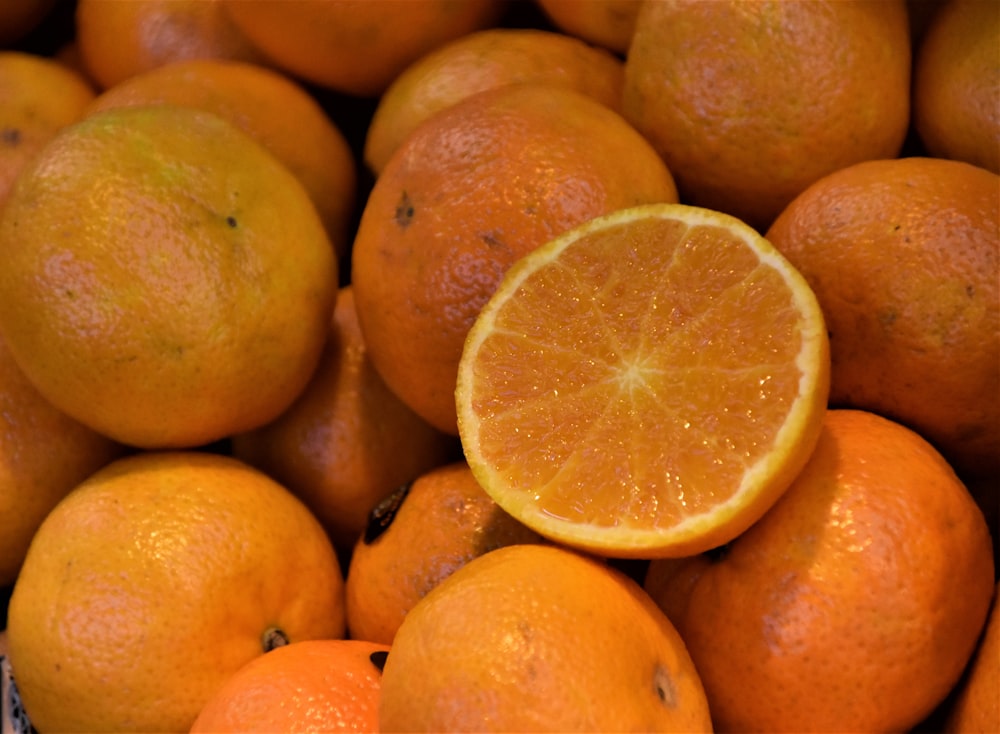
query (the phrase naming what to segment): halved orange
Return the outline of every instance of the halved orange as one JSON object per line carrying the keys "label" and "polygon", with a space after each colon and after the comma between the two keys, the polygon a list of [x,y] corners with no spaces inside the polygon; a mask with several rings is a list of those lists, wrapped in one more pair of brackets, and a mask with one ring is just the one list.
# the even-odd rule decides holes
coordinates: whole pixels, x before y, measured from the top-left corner
{"label": "halved orange", "polygon": [[807,461],[818,439],[829,391],[829,342],[819,304],[805,280],[772,245],[742,221],[712,210],[677,204],[655,204],[621,210],[589,221],[563,234],[515,262],[476,320],[463,350],[456,391],[460,438],[476,479],[502,508],[536,531],[557,542],[611,557],[647,558],[690,555],[723,545],[751,525],[778,499]]}

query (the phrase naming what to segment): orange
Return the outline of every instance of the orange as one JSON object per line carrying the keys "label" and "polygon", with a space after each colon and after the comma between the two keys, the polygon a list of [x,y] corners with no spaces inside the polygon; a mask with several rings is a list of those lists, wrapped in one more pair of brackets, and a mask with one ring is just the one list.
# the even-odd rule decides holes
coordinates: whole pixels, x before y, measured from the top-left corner
{"label": "orange", "polygon": [[641,0],[589,0],[582,2],[578,0],[535,0],[546,16],[558,29],[572,36],[623,55],[627,52],[635,27]]}
{"label": "orange", "polygon": [[265,734],[298,731],[340,731],[373,732],[378,730],[377,704],[380,689],[381,667],[389,646],[358,640],[303,640],[278,648],[252,660],[228,679],[203,708],[191,729],[191,733],[212,734],[254,732]]}
{"label": "orange", "polygon": [[623,63],[607,52],[565,35],[529,28],[492,28],[463,36],[440,47],[417,60],[400,73],[380,98],[367,131],[364,146],[364,160],[373,172],[379,173],[405,137],[422,122],[437,112],[477,92],[513,83],[532,82],[553,84],[577,90],[619,112],[623,74]]}
{"label": "orange", "polygon": [[206,452],[147,452],[114,461],[83,482],[50,512],[35,536],[10,601],[8,627],[10,661],[27,715],[39,731],[187,731],[212,694],[239,669],[271,648],[287,642],[340,637],[344,634],[343,581],[334,550],[314,516],[284,488],[233,458]]}
{"label": "orange", "polygon": [[372,365],[357,321],[352,286],[340,289],[323,354],[311,381],[293,405],[274,421],[251,432],[232,437],[232,454],[259,468],[289,488],[315,512],[345,559],[365,529],[370,511],[401,484],[408,483],[421,474],[460,455],[455,438],[439,432],[416,415],[390,391]]}
{"label": "orange", "polygon": [[953,0],[942,5],[930,19],[922,42],[917,50],[914,72],[914,124],[921,140],[932,156],[965,161],[1000,174],[1000,68],[998,42],[1000,35],[1000,13],[994,3],[977,0]]}
{"label": "orange", "polygon": [[427,421],[446,432],[457,433],[454,392],[458,363],[466,335],[480,309],[513,261],[573,226],[601,214],[635,204],[677,200],[672,175],[647,142],[616,112],[577,91],[539,84],[514,84],[481,92],[442,111],[415,130],[396,151],[376,181],[362,213],[353,248],[352,277],[359,319],[374,364],[391,389]]}
{"label": "orange", "polygon": [[345,255],[348,247],[348,231],[352,221],[357,193],[357,175],[352,151],[345,137],[319,104],[304,88],[282,74],[254,64],[217,59],[200,59],[169,63],[135,75],[102,93],[88,109],[90,113],[115,107],[169,104],[193,107],[217,114],[247,133],[287,166],[305,186],[339,255]]}
{"label": "orange", "polygon": [[937,159],[910,158],[859,163],[819,180],[793,201],[768,230],[767,237],[807,279],[822,304],[830,332],[832,371],[830,401],[835,405],[869,410],[894,419],[915,430],[937,447],[963,476],[1000,473],[1000,219],[1000,177],[968,164]]}
{"label": "orange", "polygon": [[863,411],[833,410],[828,413],[816,450],[797,480],[762,519],[734,541],[712,553],[679,560],[653,560],[644,585],[678,628],[702,677],[717,731],[906,731],[922,721],[954,686],[972,653],[988,611],[994,583],[991,542],[981,513],[950,466],[925,440],[899,424]]}
{"label": "orange", "polygon": [[213,58],[264,63],[263,57],[232,22],[225,10],[222,0],[144,0],[140,1],[78,0],[75,17],[76,40],[83,63],[100,88],[109,88],[134,75],[174,61]]}
{"label": "orange", "polygon": [[0,480],[0,516],[3,530],[0,534],[0,588],[9,587],[15,580],[32,537],[44,518],[57,502],[86,477],[120,454],[122,449],[113,442],[78,423],[56,409],[38,393],[14,362],[0,334]]}
{"label": "orange", "polygon": [[949,734],[968,734],[1000,731],[1000,633],[1000,586],[999,582],[994,590],[993,606],[984,631],[965,676],[956,691],[956,697],[950,705],[945,723],[945,731]]}
{"label": "orange", "polygon": [[21,40],[40,25],[54,8],[57,0],[5,0],[0,6],[0,45],[6,46]]}
{"label": "orange", "polygon": [[482,731],[711,732],[709,713],[698,675],[675,629],[636,582],[597,560],[552,546],[516,545],[495,550],[469,562],[437,586],[412,609],[399,629],[384,668],[379,712],[382,731]]}
{"label": "orange", "polygon": [[337,291],[337,261],[305,188],[286,168],[249,137],[215,115],[187,108],[160,106],[115,109],[95,114],[60,132],[20,175],[0,221],[0,327],[19,366],[47,399],[80,422],[119,441],[144,448],[197,446],[258,426],[276,418],[304,389],[320,357]]}
{"label": "orange", "polygon": [[460,434],[467,460],[483,488],[509,513],[547,537],[606,556],[643,558],[696,554],[730,540],[757,520],[783,493],[811,455],[821,427],[828,394],[829,354],[822,312],[806,282],[772,246],[748,226],[728,215],[676,203],[623,209],[578,226],[519,260],[509,271],[471,329],[460,362],[456,393]]}
{"label": "orange", "polygon": [[626,117],[653,143],[675,175],[683,202],[725,211],[763,231],[790,200],[819,177],[859,161],[895,157],[901,149],[909,126],[910,36],[904,0],[816,0],[809,2],[722,0],[643,3],[625,63],[623,109]]}
{"label": "orange", "polygon": [[382,0],[375,2],[364,0],[223,0],[234,23],[278,66],[317,85],[351,95],[377,98],[406,66],[443,43],[493,24],[499,17],[502,7],[500,0]]}
{"label": "orange", "polygon": [[432,588],[473,558],[507,545],[540,542],[540,537],[506,513],[481,489],[464,460],[433,469],[402,486],[374,510],[368,528],[356,544],[348,568],[346,586],[346,610],[350,637],[390,644],[405,616]]}
{"label": "orange", "polygon": [[16,178],[28,163],[59,130],[79,120],[96,93],[84,77],[51,59],[33,54],[11,51],[0,51],[0,210],[6,200]]}

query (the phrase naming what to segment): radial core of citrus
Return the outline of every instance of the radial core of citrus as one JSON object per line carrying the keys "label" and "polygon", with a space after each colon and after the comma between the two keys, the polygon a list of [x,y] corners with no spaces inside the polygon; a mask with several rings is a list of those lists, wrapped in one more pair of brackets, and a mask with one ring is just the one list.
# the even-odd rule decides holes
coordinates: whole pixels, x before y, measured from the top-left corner
{"label": "radial core of citrus", "polygon": [[587,222],[522,258],[512,267],[470,331],[461,360],[456,393],[460,435],[467,458],[478,480],[504,509],[540,533],[572,546],[620,557],[683,556],[705,551],[730,540],[760,517],[782,493],[804,465],[817,441],[829,391],[829,346],[822,315],[814,294],[800,275],[766,240],[734,217],[695,207],[665,203],[625,209]]}

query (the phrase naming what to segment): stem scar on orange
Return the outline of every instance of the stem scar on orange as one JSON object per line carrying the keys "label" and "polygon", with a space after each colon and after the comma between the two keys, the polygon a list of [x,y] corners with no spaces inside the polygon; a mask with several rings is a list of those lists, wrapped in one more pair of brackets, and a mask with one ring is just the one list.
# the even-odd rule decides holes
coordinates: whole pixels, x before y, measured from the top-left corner
{"label": "stem scar on orange", "polygon": [[818,439],[829,391],[829,344],[821,310],[805,279],[764,239],[744,223],[728,215],[687,205],[655,204],[620,210],[577,226],[516,262],[471,329],[461,359],[456,391],[460,438],[471,468],[486,491],[509,513],[548,538],[610,557],[684,556],[712,549],[744,531],[775,502],[806,463]]}

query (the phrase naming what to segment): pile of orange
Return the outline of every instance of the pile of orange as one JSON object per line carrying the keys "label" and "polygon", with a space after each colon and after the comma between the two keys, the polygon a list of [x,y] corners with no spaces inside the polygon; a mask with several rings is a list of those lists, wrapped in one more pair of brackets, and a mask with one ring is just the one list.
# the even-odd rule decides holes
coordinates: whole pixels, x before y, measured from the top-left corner
{"label": "pile of orange", "polygon": [[1,724],[46,731],[999,731],[1000,457],[1000,11],[983,0],[524,0],[133,0],[7,0],[0,9],[0,633]]}

